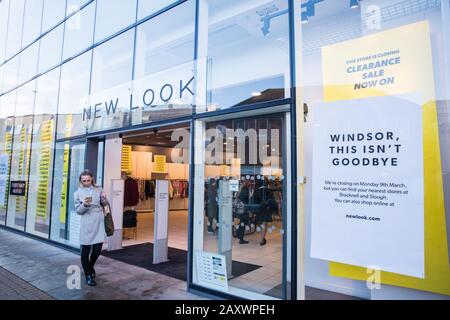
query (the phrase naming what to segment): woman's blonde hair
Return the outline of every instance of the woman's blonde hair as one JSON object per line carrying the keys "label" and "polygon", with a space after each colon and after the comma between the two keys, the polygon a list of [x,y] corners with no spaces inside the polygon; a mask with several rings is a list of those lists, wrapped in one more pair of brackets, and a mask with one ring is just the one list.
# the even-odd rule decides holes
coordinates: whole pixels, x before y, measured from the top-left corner
{"label": "woman's blonde hair", "polygon": [[92,182],[91,183],[93,187],[96,187],[94,176],[92,172],[90,170],[86,169],[82,171],[79,177],[79,185],[82,186],[82,182],[81,181],[83,176],[90,176],[92,180]]}

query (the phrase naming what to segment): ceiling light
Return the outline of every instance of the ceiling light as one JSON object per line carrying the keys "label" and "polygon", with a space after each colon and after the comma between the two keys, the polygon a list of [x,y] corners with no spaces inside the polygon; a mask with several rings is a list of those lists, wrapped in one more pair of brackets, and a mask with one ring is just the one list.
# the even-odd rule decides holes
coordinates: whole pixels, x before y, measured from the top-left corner
{"label": "ceiling light", "polygon": [[250,94],[253,96],[254,97],[261,96],[261,92],[254,92]]}

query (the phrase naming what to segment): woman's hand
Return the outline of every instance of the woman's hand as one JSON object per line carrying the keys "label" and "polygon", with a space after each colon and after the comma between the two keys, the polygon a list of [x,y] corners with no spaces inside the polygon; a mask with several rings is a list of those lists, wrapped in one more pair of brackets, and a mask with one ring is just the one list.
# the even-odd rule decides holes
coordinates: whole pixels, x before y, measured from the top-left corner
{"label": "woman's hand", "polygon": [[83,202],[84,206],[87,207],[91,205],[92,201],[92,197],[86,197]]}

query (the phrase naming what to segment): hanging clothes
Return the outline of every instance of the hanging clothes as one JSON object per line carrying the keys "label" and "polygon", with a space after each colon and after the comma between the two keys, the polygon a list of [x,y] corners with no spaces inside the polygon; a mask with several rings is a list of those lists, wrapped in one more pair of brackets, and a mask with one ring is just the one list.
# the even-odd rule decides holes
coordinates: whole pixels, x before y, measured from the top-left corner
{"label": "hanging clothes", "polygon": [[139,202],[139,191],[138,182],[129,176],[125,181],[124,186],[124,206],[136,206]]}

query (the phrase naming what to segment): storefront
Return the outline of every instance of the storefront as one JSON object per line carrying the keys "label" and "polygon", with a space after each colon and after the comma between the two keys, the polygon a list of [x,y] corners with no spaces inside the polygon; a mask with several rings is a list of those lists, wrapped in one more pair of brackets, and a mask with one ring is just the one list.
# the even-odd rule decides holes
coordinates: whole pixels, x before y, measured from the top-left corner
{"label": "storefront", "polygon": [[[78,218],[72,205],[80,171],[91,169],[113,202],[116,233],[108,239],[107,250],[119,252],[125,241],[124,211],[139,209],[152,211],[152,238],[153,256],[164,262],[168,247],[184,251],[187,289],[219,296],[252,299],[311,299],[311,288],[369,299],[446,298],[450,295],[449,245],[450,153],[449,109],[450,83],[450,6],[449,0],[307,0],[250,0],[246,1],[212,0],[147,1],[75,0],[13,0],[0,2],[1,43],[0,66],[0,226],[73,248],[78,248]],[[128,177],[142,185],[138,202],[123,201]]]}

